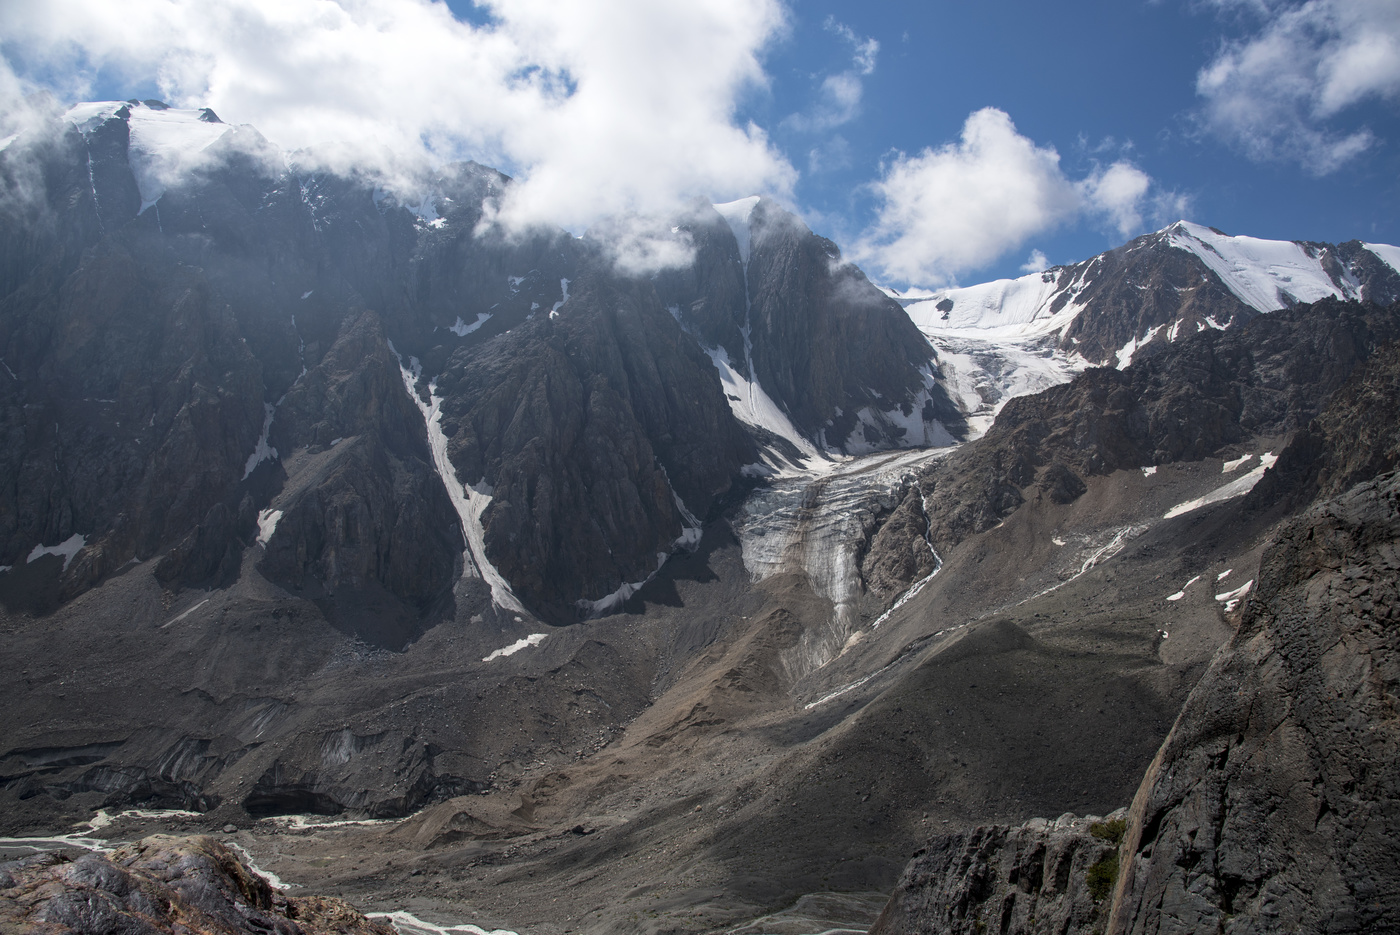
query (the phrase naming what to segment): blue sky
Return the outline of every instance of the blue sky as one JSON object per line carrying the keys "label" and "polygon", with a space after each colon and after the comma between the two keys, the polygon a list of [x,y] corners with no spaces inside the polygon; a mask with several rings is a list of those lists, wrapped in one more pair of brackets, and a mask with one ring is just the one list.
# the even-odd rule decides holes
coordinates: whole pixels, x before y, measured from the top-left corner
{"label": "blue sky", "polygon": [[[772,95],[759,95],[747,108],[805,171],[797,189],[798,202],[848,240],[870,220],[873,198],[866,186],[895,149],[911,153],[954,140],[969,113],[989,105],[1007,112],[1020,132],[1042,146],[1054,146],[1068,175],[1076,179],[1115,159],[1128,159],[1151,176],[1158,187],[1186,198],[1191,219],[1234,233],[1281,239],[1400,241],[1400,101],[1378,94],[1326,121],[1340,133],[1368,126],[1376,138],[1373,146],[1337,169],[1320,176],[1297,158],[1254,159],[1203,125],[1196,76],[1230,43],[1249,42],[1269,20],[1247,9],[1172,2],[950,3],[847,3],[807,0],[792,5],[792,34],[775,45],[766,62],[773,81]],[[829,17],[879,44],[877,67],[865,78],[860,111],[847,123],[822,134],[783,128],[782,117],[808,106],[822,76],[849,66],[851,44],[825,25]],[[1117,228],[1091,221],[1063,224],[979,271],[971,279],[1017,274],[1030,249],[1039,247],[1053,263],[1079,260],[1123,241]],[[812,150],[845,153],[837,165],[813,171],[801,155]],[[1144,217],[1146,227],[1173,216]]]}
{"label": "blue sky", "polygon": [[576,232],[611,212],[657,215],[686,197],[726,200],[759,191],[778,196],[885,283],[931,286],[1014,275],[1039,264],[1076,261],[1182,216],[1232,232],[1271,238],[1400,243],[1400,9],[1394,0],[1118,0],[1114,2],[838,3],[827,0],[496,0],[478,5],[462,0],[201,0],[54,0],[0,6],[0,101],[46,86],[64,100],[159,96],[180,106],[211,105],[229,122],[250,123],[287,148],[338,143],[340,157],[391,173],[417,161],[473,156],[522,180],[502,218],[560,223]]}

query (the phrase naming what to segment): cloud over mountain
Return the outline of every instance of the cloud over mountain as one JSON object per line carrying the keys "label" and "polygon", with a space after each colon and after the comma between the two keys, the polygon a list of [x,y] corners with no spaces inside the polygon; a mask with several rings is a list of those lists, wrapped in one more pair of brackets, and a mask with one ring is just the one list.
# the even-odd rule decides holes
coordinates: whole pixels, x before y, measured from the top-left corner
{"label": "cloud over mountain", "polygon": [[898,153],[873,187],[880,204],[877,217],[855,248],[857,258],[873,265],[894,281],[926,285],[946,284],[959,274],[976,269],[1025,244],[1029,238],[1083,217],[1104,220],[1123,237],[1142,229],[1143,212],[1151,206],[1152,178],[1131,163],[1119,160],[1075,182],[1062,171],[1059,154],[1052,146],[1041,146],[1018,132],[1008,113],[989,107],[969,115],[959,140],[914,155]]}
{"label": "cloud over mountain", "polygon": [[444,3],[423,0],[230,0],[216,4],[186,0],[136,0],[118,5],[89,0],[57,0],[44,4],[6,5],[0,23],[20,73],[69,76],[58,92],[80,98],[97,72],[145,82],[154,74],[161,94],[173,104],[212,107],[227,121],[252,124],[287,149],[332,144],[339,161],[362,165],[406,165],[468,156],[508,169],[522,180],[505,212],[518,223],[547,219],[577,229],[615,211],[664,212],[681,198],[789,191],[796,173],[759,128],[735,118],[740,95],[767,82],[757,55],[783,25],[785,12],[777,0],[710,0],[663,6],[640,0],[591,0],[560,5],[537,0],[493,0],[482,5],[491,18],[484,26],[458,21]]}

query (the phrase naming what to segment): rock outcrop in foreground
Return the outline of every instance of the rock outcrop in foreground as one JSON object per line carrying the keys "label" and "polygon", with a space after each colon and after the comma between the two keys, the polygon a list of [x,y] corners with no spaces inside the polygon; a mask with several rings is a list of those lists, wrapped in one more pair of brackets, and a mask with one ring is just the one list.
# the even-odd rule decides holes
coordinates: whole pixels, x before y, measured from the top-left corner
{"label": "rock outcrop in foreground", "polygon": [[0,865],[0,932],[48,932],[54,935],[174,935],[231,935],[275,933],[279,935],[393,935],[393,928],[369,919],[340,900],[313,896],[287,897],[272,889],[267,880],[254,872],[237,855],[213,838],[155,835],[105,855],[91,852],[73,861],[52,852]]}
{"label": "rock outcrop in foreground", "polygon": [[1109,932],[1159,933],[1299,931],[1333,933],[1395,931],[1400,924],[1400,720],[1396,715],[1400,677],[1400,611],[1396,595],[1400,569],[1400,473],[1391,472],[1319,505],[1284,527],[1262,564],[1258,591],[1236,636],[1221,650],[1192,694],[1136,796],[1124,845],[1125,860]]}
{"label": "rock outcrop in foreground", "polygon": [[973,935],[992,932],[1008,935],[1042,935],[1087,931],[1101,926],[1117,866],[1117,840],[1123,833],[1124,809],[1103,820],[1067,814],[1052,822],[1038,817],[1016,827],[993,825],[937,837],[910,863],[870,935],[916,935],[927,932]]}
{"label": "rock outcrop in foreground", "polygon": [[[1280,525],[1261,561],[1258,583],[1232,639],[1220,649],[1186,703],[1136,793],[1119,851],[1070,829],[996,826],[934,840],[910,866],[874,931],[886,935],[914,931],[1150,935],[1277,932],[1348,933],[1400,931],[1400,679],[1400,475],[1393,414],[1400,399],[1400,358],[1392,344],[1381,348],[1337,393],[1326,410],[1299,430],[1246,509],[1283,508],[1330,496]],[[1091,892],[1087,867],[1100,866]]]}

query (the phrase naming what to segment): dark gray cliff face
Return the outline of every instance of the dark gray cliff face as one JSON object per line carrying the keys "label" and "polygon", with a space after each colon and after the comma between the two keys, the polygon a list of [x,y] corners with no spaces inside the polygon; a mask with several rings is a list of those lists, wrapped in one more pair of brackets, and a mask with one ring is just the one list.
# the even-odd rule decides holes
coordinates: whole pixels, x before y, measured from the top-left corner
{"label": "dark gray cliff face", "polygon": [[295,594],[319,601],[328,618],[374,643],[398,646],[416,632],[416,620],[434,609],[460,572],[461,534],[451,503],[433,468],[417,407],[407,395],[396,362],[374,313],[365,312],[358,318],[347,318],[344,332],[323,359],[290,389],[278,409],[272,439],[292,455],[282,461],[291,474],[267,509],[281,512],[257,568],[264,576]]}
{"label": "dark gray cliff face", "polygon": [[837,245],[810,232],[800,221],[770,202],[760,200],[751,217],[752,241],[749,270],[754,371],[786,406],[796,426],[840,448],[860,423],[859,411],[870,409],[870,422],[861,429],[865,442],[874,447],[895,442],[905,433],[874,414],[901,406],[906,416],[917,410],[924,422],[941,421],[956,438],[966,433],[959,413],[940,386],[922,378],[921,368],[936,368],[934,353],[895,302],[874,287],[856,267],[843,263]]}
{"label": "dark gray cliff face", "polygon": [[1264,559],[1256,592],[1237,635],[1221,650],[1191,696],[1138,791],[1125,843],[1125,864],[1109,932],[1159,933],[1300,931],[1305,932],[1392,932],[1400,912],[1400,837],[1393,806],[1398,781],[1393,686],[1400,677],[1400,655],[1396,652],[1397,545],[1400,541],[1400,476],[1390,473],[1319,505],[1288,525]]}
{"label": "dark gray cliff face", "polygon": [[689,235],[694,248],[694,261],[688,266],[663,270],[654,279],[655,288],[663,304],[676,309],[679,318],[705,347],[724,349],[733,365],[748,374],[748,365],[744,331],[747,324],[749,307],[744,264],[735,235],[723,217],[709,203],[701,203],[688,215],[680,219],[678,227]]}
{"label": "dark gray cliff face", "polygon": [[[940,383],[936,354],[897,304],[867,280],[860,270],[842,260],[839,248],[773,202],[761,198],[743,223],[748,241],[746,258],[729,223],[707,204],[680,221],[695,245],[696,257],[692,267],[660,274],[655,281],[663,303],[675,308],[683,325],[708,348],[723,348],[735,370],[758,382],[802,434],[821,447],[852,452],[964,438],[967,428],[963,416]],[[911,433],[910,424],[928,427]]]}
{"label": "dark gray cliff face", "polygon": [[[511,234],[491,226],[489,215],[510,179],[474,163],[454,166],[423,182],[424,199],[411,210],[370,180],[291,167],[251,128],[232,128],[205,151],[205,159],[144,208],[130,156],[132,103],[81,132],[59,118],[0,153],[6,192],[0,219],[0,359],[0,404],[7,443],[0,462],[0,563],[11,565],[10,598],[35,611],[72,597],[134,560],[160,559],[159,578],[168,588],[224,586],[239,575],[246,549],[266,548],[256,560],[261,573],[364,636],[366,606],[390,620],[395,645],[442,608],[463,567],[463,531],[435,469],[421,413],[398,372],[411,356],[422,362],[421,394],[435,382],[452,459],[467,486],[485,483],[495,494],[483,516],[487,554],[527,606],[562,624],[628,583],[643,581],[684,536],[683,508],[705,517],[757,452],[729,410],[712,363],[697,341],[742,350],[743,273],[733,235],[711,208],[686,290],[711,298],[693,309],[724,312],[695,336],[678,327],[665,297],[681,286],[618,276],[600,245],[551,228]],[[816,329],[787,339],[793,353],[809,356],[830,331]],[[78,545],[77,555],[25,563],[35,546]],[[850,364],[862,366],[901,350],[888,343]],[[844,384],[882,385],[852,371]]]}
{"label": "dark gray cliff face", "polygon": [[531,609],[553,622],[566,622],[594,609],[578,603],[599,601],[625,584],[643,581],[657,570],[658,555],[671,553],[689,525],[681,509],[704,518],[728,492],[738,467],[755,459],[753,444],[729,415],[713,365],[660,304],[651,286],[616,277],[596,268],[580,276],[556,317],[538,316],[497,341],[458,350],[435,385],[443,398],[443,429],[457,473],[468,484],[486,483],[494,497],[483,516],[487,550],[506,579],[533,598]]}

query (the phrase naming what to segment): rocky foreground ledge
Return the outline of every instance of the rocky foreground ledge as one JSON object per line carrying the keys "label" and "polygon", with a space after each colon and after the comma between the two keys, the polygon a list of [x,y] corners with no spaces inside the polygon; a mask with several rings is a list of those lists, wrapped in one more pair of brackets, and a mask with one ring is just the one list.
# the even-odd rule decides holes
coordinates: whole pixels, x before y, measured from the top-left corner
{"label": "rocky foreground ledge", "polygon": [[314,896],[288,897],[276,891],[231,850],[211,837],[155,835],[105,854],[87,853],[74,860],[61,853],[45,853],[0,865],[0,933],[42,933],[46,935],[228,935],[331,935],[394,935],[394,928],[372,921],[341,900]]}
{"label": "rocky foreground ledge", "polygon": [[1019,826],[989,825],[936,837],[910,862],[870,935],[918,935],[931,931],[953,935],[981,935],[988,932],[1041,935],[1101,930],[1109,907],[1105,902],[1117,877],[1118,848],[1124,834],[1127,810],[1122,809],[1104,818],[1066,814],[1055,820],[1033,819]]}

